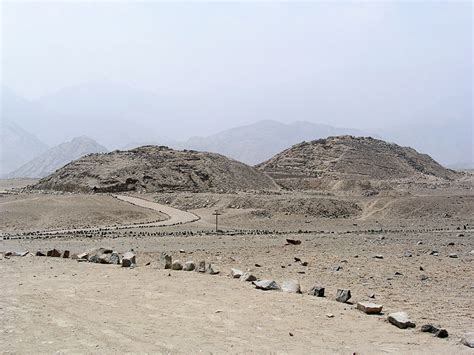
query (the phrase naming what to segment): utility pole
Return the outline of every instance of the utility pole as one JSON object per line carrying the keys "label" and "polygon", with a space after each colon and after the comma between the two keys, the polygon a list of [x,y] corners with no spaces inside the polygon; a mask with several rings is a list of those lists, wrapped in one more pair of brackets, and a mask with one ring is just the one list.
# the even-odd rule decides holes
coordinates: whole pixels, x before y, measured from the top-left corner
{"label": "utility pole", "polygon": [[215,214],[216,220],[216,234],[218,234],[218,216],[222,214],[220,213],[216,210],[213,214],[214,216]]}

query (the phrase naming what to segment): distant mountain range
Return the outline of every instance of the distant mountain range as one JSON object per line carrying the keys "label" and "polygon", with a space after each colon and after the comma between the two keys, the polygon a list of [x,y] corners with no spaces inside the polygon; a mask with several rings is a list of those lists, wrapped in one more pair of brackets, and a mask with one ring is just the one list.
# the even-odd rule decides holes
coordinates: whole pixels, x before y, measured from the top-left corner
{"label": "distant mountain range", "polygon": [[102,153],[107,152],[106,148],[100,145],[92,139],[85,136],[81,136],[73,139],[71,141],[60,144],[47,150],[38,156],[21,166],[5,176],[9,178],[21,177],[36,178],[42,178],[52,173],[70,162],[92,153]]}
{"label": "distant mountain range", "polygon": [[16,169],[23,164],[47,150],[48,146],[32,134],[25,130],[16,123],[6,120],[2,120],[0,128],[0,176],[1,176]]}
{"label": "distant mountain range", "polygon": [[176,144],[178,148],[205,151],[216,152],[251,165],[263,162],[283,150],[295,144],[305,141],[309,141],[330,136],[345,135],[354,135],[359,136],[371,134],[351,128],[338,128],[327,125],[304,122],[294,122],[289,124],[268,120],[249,125],[234,128],[206,137],[193,137],[185,142]]}
{"label": "distant mountain range", "polygon": [[[427,153],[444,165],[469,167],[473,159],[473,135],[472,126],[466,125],[466,121],[453,121],[443,126],[437,125],[403,126],[399,128],[374,129],[368,132],[350,128],[339,128],[328,125],[302,121],[287,123],[271,120],[261,120],[259,114],[250,110],[245,113],[247,122],[253,119],[256,123],[230,128],[211,135],[202,135],[204,128],[210,129],[212,122],[234,119],[240,113],[234,112],[221,116],[225,107],[220,107],[220,111],[205,111],[199,103],[186,98],[179,102],[161,95],[135,89],[129,86],[106,81],[101,81],[72,86],[33,101],[24,99],[6,87],[1,87],[1,108],[2,132],[0,173],[5,174],[14,170],[45,151],[50,146],[54,146],[80,135],[88,136],[112,150],[117,148],[128,149],[151,143],[179,149],[188,149],[217,152],[249,164],[260,163],[282,150],[300,142],[338,135],[372,136],[402,145],[410,146],[423,153]],[[282,112],[278,120],[289,120]],[[190,134],[201,135],[186,139]]]}

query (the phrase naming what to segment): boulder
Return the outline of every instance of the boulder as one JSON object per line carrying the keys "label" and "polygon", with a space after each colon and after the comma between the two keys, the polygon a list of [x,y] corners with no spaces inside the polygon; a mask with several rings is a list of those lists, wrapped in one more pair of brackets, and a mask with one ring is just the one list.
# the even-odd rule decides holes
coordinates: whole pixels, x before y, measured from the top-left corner
{"label": "boulder", "polygon": [[192,261],[188,261],[184,264],[183,269],[185,271],[191,271],[195,270],[196,266],[194,262]]}
{"label": "boulder", "polygon": [[370,302],[358,302],[357,305],[357,309],[367,314],[380,314],[382,311],[383,306]]}
{"label": "boulder", "polygon": [[199,264],[195,270],[197,272],[204,273],[206,270],[206,265],[205,261],[200,261]]}
{"label": "boulder", "polygon": [[109,255],[109,262],[110,264],[119,265],[121,264],[120,255],[116,252],[111,252],[113,253],[107,255]]}
{"label": "boulder", "polygon": [[324,297],[325,289],[324,287],[319,285],[314,285],[308,292],[308,294],[313,296],[320,297]]}
{"label": "boulder", "polygon": [[130,252],[127,252],[123,254],[122,259],[122,267],[131,267],[135,265],[136,263],[136,258],[134,253]]}
{"label": "boulder", "polygon": [[242,277],[243,273],[241,270],[232,268],[231,271],[230,276],[233,278],[238,278]]}
{"label": "boulder", "polygon": [[172,267],[172,256],[167,254],[168,253],[162,252],[160,255],[160,261],[165,269],[171,269]]}
{"label": "boulder", "polygon": [[336,295],[336,301],[344,303],[348,301],[351,297],[351,291],[347,289],[338,289]]}
{"label": "boulder", "polygon": [[68,250],[64,250],[62,253],[62,258],[69,258],[70,254],[70,251]]}
{"label": "boulder", "polygon": [[405,312],[395,312],[397,313],[392,313],[388,315],[388,321],[392,324],[396,326],[401,329],[405,329],[409,328],[414,327],[416,326],[414,322],[411,321],[407,313]]}
{"label": "boulder", "polygon": [[280,288],[276,282],[272,280],[262,280],[258,281],[254,281],[253,283],[256,287],[257,289],[266,290],[280,290]]}
{"label": "boulder", "polygon": [[206,268],[205,273],[212,275],[215,275],[220,273],[220,271],[219,271],[214,267],[213,267],[211,263],[209,263]]}
{"label": "boulder", "polygon": [[240,281],[247,282],[252,282],[257,280],[257,278],[252,274],[248,272],[246,272],[240,277]]}
{"label": "boulder", "polygon": [[61,257],[61,252],[59,250],[55,249],[52,249],[47,251],[47,256],[50,257]]}
{"label": "boulder", "polygon": [[77,259],[82,261],[83,260],[88,260],[89,256],[87,252],[83,252],[85,253],[81,253],[77,255]]}
{"label": "boulder", "polygon": [[183,268],[183,267],[182,263],[178,260],[177,260],[173,262],[172,265],[171,269],[174,270],[182,270]]}
{"label": "boulder", "polygon": [[468,332],[470,333],[466,333],[461,340],[462,344],[463,344],[471,348],[474,348],[474,332]]}
{"label": "boulder", "polygon": [[299,282],[296,280],[286,280],[288,281],[284,281],[281,286],[281,290],[284,292],[291,293],[301,293],[301,290]]}

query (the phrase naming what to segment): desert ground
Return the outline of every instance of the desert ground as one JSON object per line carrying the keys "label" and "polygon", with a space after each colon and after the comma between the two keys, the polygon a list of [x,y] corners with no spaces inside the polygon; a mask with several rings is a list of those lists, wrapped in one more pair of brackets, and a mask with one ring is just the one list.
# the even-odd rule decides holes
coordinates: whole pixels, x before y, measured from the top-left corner
{"label": "desert ground", "polygon": [[[474,353],[460,341],[466,333],[474,331],[474,229],[474,192],[464,186],[446,189],[387,192],[372,196],[354,196],[347,194],[284,192],[269,194],[246,193],[90,194],[43,193],[14,190],[32,181],[1,181],[0,217],[0,314],[3,321],[0,327],[0,346],[2,353],[115,353],[120,352],[159,353],[377,353]],[[36,252],[55,248],[77,254],[98,247],[110,248],[120,253],[132,250],[136,255],[136,268],[80,262],[70,259],[34,256]],[[250,272],[258,278],[275,280],[279,285],[286,280],[298,280],[303,294],[258,290],[250,283],[229,277],[232,268]],[[161,252],[167,252],[175,260],[211,263],[220,272],[216,275],[162,269]],[[400,329],[387,322],[387,314],[404,310],[416,324],[416,328]],[[356,309],[358,301],[369,301],[383,305],[382,315],[368,315]],[[441,339],[420,331],[421,326],[429,323],[447,329],[449,337]],[[351,290],[352,297],[346,304],[334,301],[338,288]],[[310,296],[306,292],[314,285],[325,286],[325,297]],[[219,233],[215,232],[215,210],[219,210]],[[6,256],[12,252],[30,251],[26,256]],[[287,244],[286,239],[300,240],[300,245]]]}

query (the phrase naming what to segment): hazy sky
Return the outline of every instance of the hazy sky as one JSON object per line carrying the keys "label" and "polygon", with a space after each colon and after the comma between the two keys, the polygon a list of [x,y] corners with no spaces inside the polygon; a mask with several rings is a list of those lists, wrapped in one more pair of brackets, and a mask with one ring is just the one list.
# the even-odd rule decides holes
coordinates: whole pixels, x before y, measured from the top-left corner
{"label": "hazy sky", "polygon": [[395,2],[242,2],[238,3],[104,2],[15,2],[1,3],[2,17],[1,82],[26,98],[36,99],[66,87],[97,80],[112,80],[174,100],[204,107],[212,118],[205,122],[218,124],[222,128],[255,121],[255,117],[285,121],[305,120],[358,128],[367,128],[428,122],[443,123],[455,121],[472,122],[472,21],[473,9],[470,1],[462,2],[399,1]]}

